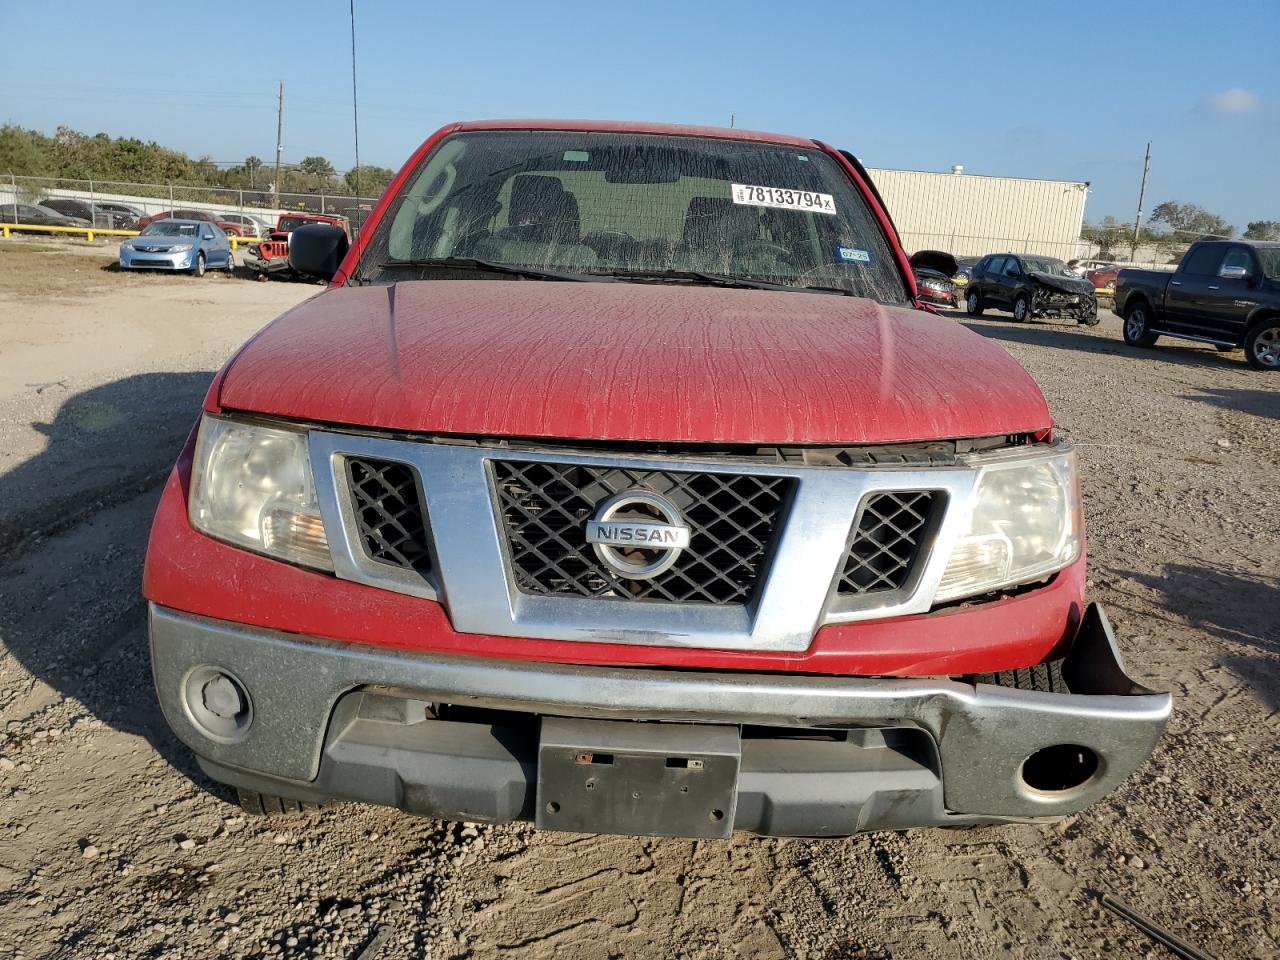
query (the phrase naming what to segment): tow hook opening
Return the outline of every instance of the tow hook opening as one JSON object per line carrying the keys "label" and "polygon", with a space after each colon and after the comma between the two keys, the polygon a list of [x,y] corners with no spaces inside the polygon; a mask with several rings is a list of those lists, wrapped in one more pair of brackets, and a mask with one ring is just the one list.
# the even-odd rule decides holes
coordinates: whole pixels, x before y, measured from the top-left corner
{"label": "tow hook opening", "polygon": [[1020,780],[1030,790],[1044,794],[1059,794],[1077,789],[1092,781],[1099,774],[1101,762],[1096,752],[1087,747],[1075,744],[1056,744],[1037,750],[1025,759],[1019,771]]}

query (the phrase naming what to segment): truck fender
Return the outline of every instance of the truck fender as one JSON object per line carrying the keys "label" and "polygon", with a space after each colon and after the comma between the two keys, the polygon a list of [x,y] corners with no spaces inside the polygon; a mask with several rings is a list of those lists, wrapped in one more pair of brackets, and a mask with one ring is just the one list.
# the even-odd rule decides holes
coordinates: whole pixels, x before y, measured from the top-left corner
{"label": "truck fender", "polygon": [[1244,331],[1245,335],[1256,326],[1267,320],[1273,319],[1280,315],[1280,309],[1271,304],[1263,304],[1254,308],[1248,316],[1245,324]]}
{"label": "truck fender", "polygon": [[1125,295],[1123,301],[1117,303],[1118,313],[1123,316],[1127,313],[1131,306],[1140,302],[1145,304],[1151,312],[1153,320],[1157,317],[1157,313],[1149,295],[1147,291],[1141,290],[1128,290]]}

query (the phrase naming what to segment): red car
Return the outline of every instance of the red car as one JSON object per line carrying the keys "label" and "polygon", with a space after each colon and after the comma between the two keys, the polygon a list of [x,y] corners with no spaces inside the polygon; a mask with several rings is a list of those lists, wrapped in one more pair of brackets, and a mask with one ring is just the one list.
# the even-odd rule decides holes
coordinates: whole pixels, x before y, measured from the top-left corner
{"label": "red car", "polygon": [[733,830],[813,837],[919,826],[1018,821],[1073,813],[1120,786],[1156,745],[1172,704],[1127,676],[1105,614],[1087,600],[1078,468],[1033,379],[996,343],[921,309],[898,237],[859,164],[817,140],[745,131],[643,124],[523,121],[452,124],[428,139],[393,181],[351,249],[341,226],[301,225],[289,237],[292,267],[331,284],[260,332],[222,368],[163,493],[151,535],[144,578],[155,680],[165,717],[211,777],[236,787],[246,810],[279,813],[338,798],[386,804],[431,817],[493,822],[529,818],[545,829],[724,838]]}
{"label": "red car", "polygon": [[207,212],[193,209],[174,209],[143,217],[137,223],[137,229],[141,230],[154,221],[168,219],[177,219],[198,220],[216,224],[227,235],[244,236],[246,232],[243,225],[235,222],[217,220],[216,217]]}
{"label": "red car", "polygon": [[1114,291],[1115,283],[1121,267],[1116,266],[1104,269],[1089,271],[1085,276],[1092,284],[1097,291],[1109,293]]}

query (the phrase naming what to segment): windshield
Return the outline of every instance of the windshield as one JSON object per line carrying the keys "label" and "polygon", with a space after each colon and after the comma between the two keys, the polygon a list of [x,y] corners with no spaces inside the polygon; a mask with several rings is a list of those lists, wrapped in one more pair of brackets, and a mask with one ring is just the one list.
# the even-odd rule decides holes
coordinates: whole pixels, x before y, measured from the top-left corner
{"label": "windshield", "polygon": [[1054,276],[1075,277],[1065,263],[1059,260],[1050,258],[1031,258],[1023,256],[1022,261],[1027,272],[1038,272]]}
{"label": "windshield", "polygon": [[461,276],[459,259],[573,275],[698,282],[707,274],[798,289],[829,288],[886,302],[905,303],[908,296],[884,235],[853,183],[832,158],[818,149],[680,136],[536,131],[461,133],[442,142],[396,197],[363,256],[356,275],[365,282]]}
{"label": "windshield", "polygon": [[154,221],[140,232],[140,236],[171,236],[194,237],[198,233],[196,224],[184,223],[170,220]]}

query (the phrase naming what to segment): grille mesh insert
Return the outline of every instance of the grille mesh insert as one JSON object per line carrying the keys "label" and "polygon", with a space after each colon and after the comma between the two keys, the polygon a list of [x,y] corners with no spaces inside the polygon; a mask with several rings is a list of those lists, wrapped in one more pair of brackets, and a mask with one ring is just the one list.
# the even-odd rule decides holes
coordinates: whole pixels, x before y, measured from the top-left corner
{"label": "grille mesh insert", "polygon": [[[493,461],[494,488],[516,583],[521,592],[537,595],[739,605],[749,599],[770,548],[777,523],[793,481],[789,478],[711,473],[642,470],[555,463]],[[585,539],[585,526],[602,502],[617,493],[640,489],[661,495],[677,507],[690,531],[690,543],[670,569],[650,579],[634,580],[618,576],[602,563]]]}
{"label": "grille mesh insert", "polygon": [[935,491],[896,491],[869,495],[864,502],[837,586],[837,593],[843,595],[859,595],[900,590],[906,587],[919,561],[927,554],[926,547],[936,513],[944,495]]}
{"label": "grille mesh insert", "polygon": [[415,471],[406,464],[391,460],[347,457],[346,463],[353,510],[364,552],[373,560],[426,575],[431,568],[427,519],[419,493]]}

